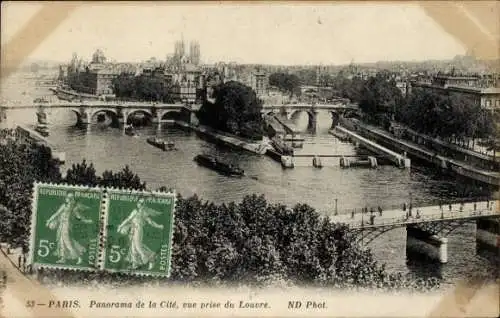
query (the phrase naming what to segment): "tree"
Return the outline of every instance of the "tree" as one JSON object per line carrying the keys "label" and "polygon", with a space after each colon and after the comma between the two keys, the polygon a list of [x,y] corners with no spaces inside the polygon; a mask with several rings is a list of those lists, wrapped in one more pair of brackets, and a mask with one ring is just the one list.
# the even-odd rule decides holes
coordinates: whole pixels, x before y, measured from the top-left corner
{"label": "tree", "polygon": [[361,91],[360,108],[367,114],[372,117],[377,114],[382,114],[391,115],[395,113],[397,108],[402,104],[403,98],[401,91],[397,88],[394,80],[390,79],[389,75],[384,73],[377,73],[375,77],[370,77],[364,85]]}
{"label": "tree", "polygon": [[81,163],[73,164],[71,168],[67,170],[66,176],[65,178],[65,182],[72,185],[77,185],[96,186],[99,182],[99,181],[96,175],[96,171],[92,163],[88,164],[85,159]]}
{"label": "tree", "polygon": [[404,123],[416,131],[436,137],[438,136],[449,141],[458,141],[463,144],[472,142],[473,144],[477,138],[487,138],[495,133],[495,118],[489,112],[468,98],[460,95],[447,95],[423,89],[414,89],[406,105],[404,105],[398,110],[397,119]]}
{"label": "tree", "polygon": [[299,77],[295,74],[279,73],[274,73],[269,76],[269,85],[274,86],[284,92],[289,93],[291,98],[294,94],[296,95],[300,94],[300,86],[301,82]]}
{"label": "tree", "polygon": [[262,139],[263,133],[263,123],[261,114],[262,104],[252,89],[238,82],[230,81],[217,86],[214,90],[215,103],[206,100],[197,114],[201,124],[209,126],[215,129],[225,131],[248,138],[255,139]]}

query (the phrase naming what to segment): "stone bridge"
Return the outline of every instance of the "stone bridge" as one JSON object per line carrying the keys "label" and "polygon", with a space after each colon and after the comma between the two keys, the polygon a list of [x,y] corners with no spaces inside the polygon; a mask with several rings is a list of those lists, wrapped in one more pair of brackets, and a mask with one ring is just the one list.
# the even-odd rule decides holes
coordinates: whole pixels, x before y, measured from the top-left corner
{"label": "stone bridge", "polygon": [[[350,102],[344,99],[339,99],[338,101],[331,103],[312,103],[278,104],[264,104],[261,112],[266,115],[272,115],[279,117],[282,124],[290,133],[294,133],[294,129],[292,122],[296,121],[300,115],[304,112],[308,115],[308,131],[312,132],[316,132],[317,128],[317,117],[319,112],[325,112],[330,113],[332,120],[331,128],[333,128],[338,122],[341,115],[347,115],[350,113],[356,113],[359,109],[358,105]],[[286,121],[290,122],[289,128]]]}
{"label": "stone bridge", "polygon": [[351,214],[346,214],[331,216],[332,221],[346,224],[351,232],[356,236],[358,242],[364,245],[371,242],[385,233],[397,228],[406,228],[407,239],[406,244],[407,252],[426,255],[425,257],[444,263],[448,261],[447,243],[449,234],[467,223],[476,223],[476,240],[478,245],[500,252],[500,210],[499,201],[482,201],[480,202],[457,203],[444,205],[416,207],[405,209],[396,209],[381,211],[374,209],[367,213],[368,208],[360,213],[352,210]]}
{"label": "stone bridge", "polygon": [[175,120],[191,121],[194,112],[198,110],[200,105],[194,104],[195,105],[177,103],[173,104],[136,102],[109,102],[97,101],[95,102],[72,102],[42,103],[27,105],[4,106],[2,110],[5,118],[6,110],[25,109],[38,109],[38,118],[46,118],[47,114],[56,109],[66,109],[76,114],[77,118],[77,124],[89,124],[96,121],[98,115],[102,114],[110,118],[114,124],[125,124],[131,116],[138,113],[142,114],[150,118],[153,123],[158,123],[171,122]]}

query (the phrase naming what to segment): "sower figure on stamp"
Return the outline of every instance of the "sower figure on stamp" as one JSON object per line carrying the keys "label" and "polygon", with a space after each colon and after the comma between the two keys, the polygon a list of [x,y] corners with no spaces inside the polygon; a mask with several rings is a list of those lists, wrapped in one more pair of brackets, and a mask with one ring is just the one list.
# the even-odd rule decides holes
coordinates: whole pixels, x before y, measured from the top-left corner
{"label": "sower figure on stamp", "polygon": [[144,206],[144,199],[140,198],[136,207],[124,221],[119,226],[117,230],[119,234],[128,235],[129,241],[129,247],[126,259],[134,269],[149,263],[148,268],[150,271],[153,267],[155,253],[148,248],[143,242],[143,234],[145,223],[147,223],[156,228],[163,229],[163,225],[157,223],[152,220],[151,217],[161,215],[161,213],[153,209]]}
{"label": "sower figure on stamp", "polygon": [[92,223],[92,220],[84,218],[80,213],[80,212],[88,208],[76,201],[73,193],[68,193],[65,200],[65,203],[60,206],[56,213],[53,214],[46,223],[46,226],[53,230],[57,228],[56,241],[56,248],[54,255],[59,257],[58,263],[64,263],[67,259],[72,260],[76,260],[79,265],[82,261],[81,257],[86,249],[73,238],[71,236],[71,225],[73,216],[77,219],[85,223]]}

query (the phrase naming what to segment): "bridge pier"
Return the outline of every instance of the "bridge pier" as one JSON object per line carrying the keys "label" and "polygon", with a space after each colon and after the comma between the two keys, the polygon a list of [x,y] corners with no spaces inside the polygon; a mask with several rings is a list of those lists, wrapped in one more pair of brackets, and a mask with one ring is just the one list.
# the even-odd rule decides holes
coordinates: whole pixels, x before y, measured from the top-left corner
{"label": "bridge pier", "polygon": [[318,111],[314,110],[311,110],[309,116],[308,126],[307,128],[309,132],[313,133],[313,134],[317,132],[317,121]]}
{"label": "bridge pier", "polygon": [[490,250],[494,252],[500,253],[500,219],[496,218],[486,218],[482,219],[476,219],[476,245],[478,249],[483,249]]}
{"label": "bridge pier", "polygon": [[424,256],[425,258],[443,263],[447,263],[448,259],[447,244],[449,239],[440,237],[419,228],[413,225],[407,225],[406,229],[407,231],[406,249],[407,257],[411,258],[413,255]]}
{"label": "bridge pier", "polygon": [[339,114],[335,112],[331,112],[332,122],[330,129],[334,129],[336,127],[340,120],[340,116]]}

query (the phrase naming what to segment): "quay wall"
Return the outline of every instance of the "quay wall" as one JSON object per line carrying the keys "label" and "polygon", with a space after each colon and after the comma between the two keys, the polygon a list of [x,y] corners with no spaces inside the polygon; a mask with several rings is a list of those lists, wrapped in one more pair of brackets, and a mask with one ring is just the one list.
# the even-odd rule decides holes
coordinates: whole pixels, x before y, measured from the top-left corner
{"label": "quay wall", "polygon": [[200,125],[194,125],[181,121],[175,121],[175,124],[182,127],[191,129],[212,142],[218,143],[227,146],[248,151],[257,154],[261,155],[265,154],[268,147],[265,141],[257,142],[250,142],[228,134],[216,131],[206,126]]}
{"label": "quay wall", "polygon": [[410,168],[410,160],[402,155],[395,152],[384,147],[380,145],[349,130],[339,125],[334,128],[344,134],[349,135],[349,137],[364,145],[365,147],[374,152],[380,154],[387,156],[387,158],[393,162],[399,167]]}
{"label": "quay wall", "polygon": [[99,100],[99,96],[95,95],[88,94],[76,92],[76,91],[67,90],[60,88],[51,88],[50,90],[55,93],[56,96],[60,99],[69,101],[80,98],[82,99],[89,100]]}
{"label": "quay wall", "polygon": [[425,149],[418,145],[411,142],[402,140],[396,137],[372,128],[358,121],[352,121],[344,119],[342,122],[343,126],[345,122],[350,122],[349,127],[365,137],[375,141],[386,147],[394,149],[401,152],[405,152],[409,155],[435,165],[436,166],[447,171],[456,173],[456,174],[497,187],[500,185],[500,175],[498,172],[479,169],[462,162],[439,155],[435,152]]}
{"label": "quay wall", "polygon": [[448,157],[465,162],[478,168],[489,170],[500,170],[500,158],[495,158],[492,156],[465,149],[456,145],[450,144],[444,141],[421,134],[408,128],[404,128],[402,136],[406,139],[423,146],[434,150]]}

